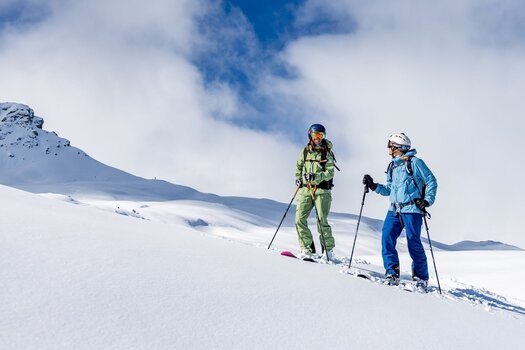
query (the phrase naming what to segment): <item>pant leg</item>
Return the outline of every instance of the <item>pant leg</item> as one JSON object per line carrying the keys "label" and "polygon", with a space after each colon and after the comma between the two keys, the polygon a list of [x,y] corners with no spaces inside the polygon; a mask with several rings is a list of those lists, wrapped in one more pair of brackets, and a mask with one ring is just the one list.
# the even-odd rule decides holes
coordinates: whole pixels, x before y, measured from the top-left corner
{"label": "pant leg", "polygon": [[334,249],[335,245],[335,240],[332,233],[331,227],[328,222],[328,217],[330,210],[332,200],[331,191],[324,191],[322,192],[318,191],[315,195],[315,203],[319,217],[320,225],[318,221],[317,226],[320,237],[321,244],[326,244],[326,247],[322,247],[328,251]]}
{"label": "pant leg", "polygon": [[427,259],[421,240],[422,216],[421,214],[412,213],[402,214],[405,225],[409,253],[412,259],[412,275],[428,281],[429,276],[428,272]]}
{"label": "pant leg", "polygon": [[308,225],[307,221],[310,214],[313,208],[313,201],[310,195],[308,188],[303,188],[301,190],[296,208],[295,224],[299,243],[301,250],[307,249],[311,251],[313,244],[313,237]]}
{"label": "pant leg", "polygon": [[399,268],[399,260],[398,253],[396,249],[396,243],[398,238],[403,230],[403,226],[398,216],[395,216],[393,211],[388,211],[387,215],[384,222],[382,230],[382,254],[384,267],[387,275],[390,274],[397,274],[396,267]]}

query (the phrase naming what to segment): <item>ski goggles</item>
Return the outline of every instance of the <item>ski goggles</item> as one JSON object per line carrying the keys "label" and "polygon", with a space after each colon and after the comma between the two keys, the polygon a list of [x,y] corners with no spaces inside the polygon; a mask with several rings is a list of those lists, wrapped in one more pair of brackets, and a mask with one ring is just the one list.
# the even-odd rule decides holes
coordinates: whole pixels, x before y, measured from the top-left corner
{"label": "ski goggles", "polygon": [[312,139],[318,138],[320,139],[324,139],[325,135],[323,132],[312,132],[311,135]]}
{"label": "ski goggles", "polygon": [[397,144],[389,140],[387,144],[387,148],[399,148]]}
{"label": "ski goggles", "polygon": [[405,151],[409,149],[409,146],[405,145],[401,145],[396,143],[389,140],[387,146],[387,148],[392,149],[399,149],[403,151]]}

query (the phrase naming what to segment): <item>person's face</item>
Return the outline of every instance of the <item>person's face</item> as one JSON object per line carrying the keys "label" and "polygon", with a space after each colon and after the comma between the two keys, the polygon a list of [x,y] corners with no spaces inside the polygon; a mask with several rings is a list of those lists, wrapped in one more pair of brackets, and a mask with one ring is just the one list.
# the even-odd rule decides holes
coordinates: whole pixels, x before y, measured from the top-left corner
{"label": "person's face", "polygon": [[399,150],[399,149],[395,147],[389,142],[388,145],[389,155],[393,157],[397,157],[403,153]]}
{"label": "person's face", "polygon": [[404,153],[400,151],[400,150],[396,148],[390,147],[389,150],[389,155],[393,157],[397,157],[403,154]]}
{"label": "person's face", "polygon": [[312,139],[315,145],[320,145],[320,144],[324,138],[324,133],[320,132],[312,132],[311,137],[312,135]]}

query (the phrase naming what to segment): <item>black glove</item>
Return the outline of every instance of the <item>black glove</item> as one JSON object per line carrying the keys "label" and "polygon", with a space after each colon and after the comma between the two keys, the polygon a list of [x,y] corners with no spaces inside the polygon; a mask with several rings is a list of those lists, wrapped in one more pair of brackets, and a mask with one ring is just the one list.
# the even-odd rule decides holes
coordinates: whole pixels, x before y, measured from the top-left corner
{"label": "black glove", "polygon": [[363,178],[363,184],[367,186],[367,187],[373,191],[377,188],[377,183],[374,183],[373,179],[370,175],[366,174]]}
{"label": "black glove", "polygon": [[415,204],[420,210],[425,211],[425,208],[429,206],[429,203],[425,199],[421,199],[419,198],[414,200]]}
{"label": "black glove", "polygon": [[303,184],[303,182],[301,178],[297,178],[299,179],[296,179],[295,183],[297,187],[301,187]]}
{"label": "black glove", "polygon": [[315,173],[305,173],[304,176],[306,182],[311,182],[315,180]]}

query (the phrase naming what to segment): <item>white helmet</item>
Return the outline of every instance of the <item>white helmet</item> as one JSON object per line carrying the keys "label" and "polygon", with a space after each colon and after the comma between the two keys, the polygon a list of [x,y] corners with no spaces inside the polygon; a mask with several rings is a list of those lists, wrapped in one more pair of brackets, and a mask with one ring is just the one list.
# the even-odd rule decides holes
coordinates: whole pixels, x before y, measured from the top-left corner
{"label": "white helmet", "polygon": [[390,136],[388,140],[388,147],[394,147],[400,150],[405,152],[411,149],[411,142],[409,138],[403,133],[395,133]]}

